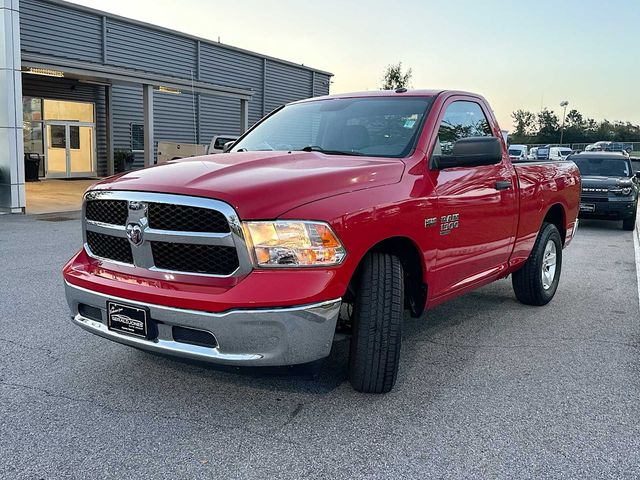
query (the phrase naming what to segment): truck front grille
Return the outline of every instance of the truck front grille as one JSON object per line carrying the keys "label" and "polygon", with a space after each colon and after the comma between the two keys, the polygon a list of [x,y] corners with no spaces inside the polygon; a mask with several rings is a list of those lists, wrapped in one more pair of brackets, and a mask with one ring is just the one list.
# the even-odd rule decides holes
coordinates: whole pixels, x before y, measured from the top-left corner
{"label": "truck front grille", "polygon": [[91,231],[87,231],[87,243],[91,251],[95,256],[124,263],[133,264],[133,259],[131,246],[127,238],[121,238]]}
{"label": "truck front grille", "polygon": [[126,225],[128,213],[128,206],[126,201],[118,200],[94,200],[86,203],[86,218],[93,221],[115,225]]}
{"label": "truck front grille", "polygon": [[251,270],[252,265],[237,214],[230,205],[216,200],[165,194],[118,191],[91,191],[85,196],[84,215],[85,242],[87,253],[102,260],[129,264],[152,271],[227,277],[244,275]]}
{"label": "truck front grille", "polygon": [[215,273],[221,275],[231,275],[239,266],[238,257],[234,247],[211,245],[201,245],[159,242],[152,242],[151,245],[156,267],[166,270],[208,274]]}
{"label": "truck front grille", "polygon": [[199,232],[224,233],[230,232],[228,221],[221,212],[214,210],[203,208],[182,205],[155,203],[150,203],[148,209],[148,218],[150,228],[165,230]]}

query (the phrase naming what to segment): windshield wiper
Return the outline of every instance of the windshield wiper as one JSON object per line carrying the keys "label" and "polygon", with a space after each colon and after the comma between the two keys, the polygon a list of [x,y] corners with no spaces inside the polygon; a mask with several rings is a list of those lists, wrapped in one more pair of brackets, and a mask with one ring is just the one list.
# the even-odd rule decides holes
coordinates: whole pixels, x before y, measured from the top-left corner
{"label": "windshield wiper", "polygon": [[354,151],[347,151],[339,150],[325,149],[319,146],[315,145],[311,145],[303,147],[299,150],[309,152],[319,152],[330,155],[342,155],[361,156],[365,156],[365,154],[360,152]]}

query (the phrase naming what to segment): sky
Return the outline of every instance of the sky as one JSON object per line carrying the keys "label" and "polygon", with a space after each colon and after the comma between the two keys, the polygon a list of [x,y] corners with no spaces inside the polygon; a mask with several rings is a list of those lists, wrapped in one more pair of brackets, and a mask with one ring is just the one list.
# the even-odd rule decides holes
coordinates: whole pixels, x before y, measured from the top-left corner
{"label": "sky", "polygon": [[331,93],[378,89],[386,66],[400,61],[413,72],[411,86],[415,88],[459,89],[482,94],[490,102],[502,128],[511,129],[511,113],[518,108],[537,112],[545,106],[561,116],[560,102],[564,100],[588,118],[640,122],[640,0],[511,0],[419,0],[358,2],[346,0],[299,1],[287,0],[179,0],[73,0],[73,2],[205,38],[325,70],[334,73]]}

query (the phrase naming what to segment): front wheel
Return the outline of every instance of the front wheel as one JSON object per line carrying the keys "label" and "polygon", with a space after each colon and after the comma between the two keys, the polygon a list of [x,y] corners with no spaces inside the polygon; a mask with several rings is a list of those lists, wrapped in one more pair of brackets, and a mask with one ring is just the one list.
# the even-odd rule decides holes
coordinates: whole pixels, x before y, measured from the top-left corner
{"label": "front wheel", "polygon": [[349,362],[349,380],[355,390],[368,393],[386,393],[392,389],[396,381],[401,343],[401,327],[404,311],[404,283],[402,266],[400,260],[392,255],[381,253],[370,253],[362,265],[354,306],[353,319],[353,329],[351,338]]}
{"label": "front wheel", "polygon": [[523,303],[529,305],[541,306],[549,303],[556,293],[561,272],[562,262],[562,244],[560,234],[556,226],[549,223],[544,223],[539,233],[531,253],[523,267],[512,275],[512,283],[515,294],[518,300]]}
{"label": "front wheel", "polygon": [[630,218],[623,219],[623,229],[627,231],[630,231],[634,230],[636,221],[636,213],[634,212],[633,216],[629,217]]}

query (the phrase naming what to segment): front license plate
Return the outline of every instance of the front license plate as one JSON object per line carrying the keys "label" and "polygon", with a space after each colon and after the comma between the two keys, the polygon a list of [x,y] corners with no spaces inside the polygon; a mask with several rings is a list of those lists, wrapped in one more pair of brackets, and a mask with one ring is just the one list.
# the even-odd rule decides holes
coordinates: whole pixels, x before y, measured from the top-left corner
{"label": "front license plate", "polygon": [[109,301],[107,302],[108,322],[108,328],[114,331],[148,339],[147,311],[146,309],[130,306]]}
{"label": "front license plate", "polygon": [[581,203],[580,206],[580,211],[585,212],[595,212],[595,205],[593,204],[587,204]]}

